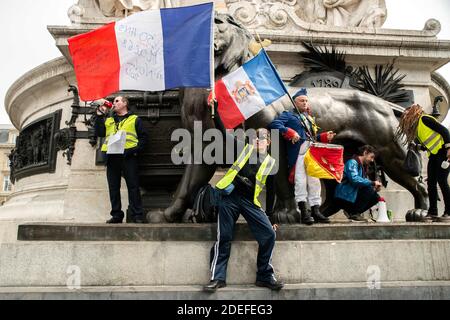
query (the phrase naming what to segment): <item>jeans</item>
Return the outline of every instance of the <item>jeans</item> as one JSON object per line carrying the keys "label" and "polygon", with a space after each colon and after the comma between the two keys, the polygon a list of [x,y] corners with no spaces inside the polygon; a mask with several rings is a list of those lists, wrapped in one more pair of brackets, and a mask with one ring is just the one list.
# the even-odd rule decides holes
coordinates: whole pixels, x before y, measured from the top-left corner
{"label": "jeans", "polygon": [[378,193],[374,190],[372,186],[361,188],[358,191],[357,197],[354,203],[338,198],[334,198],[333,204],[324,210],[322,214],[328,217],[336,213],[342,209],[346,211],[350,216],[363,213],[378,203],[379,197]]}

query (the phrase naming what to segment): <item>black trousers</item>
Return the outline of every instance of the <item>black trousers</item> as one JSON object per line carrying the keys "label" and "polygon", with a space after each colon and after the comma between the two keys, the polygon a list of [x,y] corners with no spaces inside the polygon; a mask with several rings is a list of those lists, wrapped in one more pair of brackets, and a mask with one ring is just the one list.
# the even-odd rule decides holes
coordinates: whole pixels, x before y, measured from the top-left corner
{"label": "black trousers", "polygon": [[448,179],[450,168],[446,169],[441,169],[441,163],[447,159],[446,154],[446,150],[442,147],[436,155],[430,155],[428,164],[427,169],[428,180],[427,181],[429,197],[430,205],[429,210],[429,214],[434,215],[438,215],[437,204],[438,194],[437,187],[438,183],[442,192],[444,200],[445,206],[445,214],[450,214],[450,190],[448,182]]}
{"label": "black trousers", "polygon": [[143,212],[142,201],[139,188],[138,163],[137,156],[131,155],[125,157],[122,155],[108,155],[107,160],[107,176],[111,206],[111,216],[121,219],[125,216],[122,210],[121,199],[120,192],[122,174],[125,179],[128,191],[128,195],[129,205],[128,210],[132,218],[141,217],[143,216]]}
{"label": "black trousers", "polygon": [[346,211],[350,216],[363,213],[378,203],[379,197],[378,193],[371,186],[359,189],[356,200],[354,203],[338,198],[334,198],[332,205],[327,208],[321,213],[326,216],[330,216],[336,213],[342,209]]}

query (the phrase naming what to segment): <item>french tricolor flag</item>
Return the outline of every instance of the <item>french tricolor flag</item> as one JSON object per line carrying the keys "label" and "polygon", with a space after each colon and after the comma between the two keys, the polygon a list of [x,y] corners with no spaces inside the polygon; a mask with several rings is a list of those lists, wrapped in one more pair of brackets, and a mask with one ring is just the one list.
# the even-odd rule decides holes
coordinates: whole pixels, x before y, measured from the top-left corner
{"label": "french tricolor flag", "polygon": [[265,50],[261,50],[259,54],[247,62],[238,69],[224,77],[215,83],[215,93],[218,104],[218,111],[222,121],[227,129],[234,128],[252,116],[288,93],[285,86],[272,63]]}
{"label": "french tricolor flag", "polygon": [[213,22],[214,6],[212,2],[194,6],[143,11],[116,22],[111,23],[90,32],[72,37],[68,40],[70,53],[72,58],[79,89],[80,98],[84,101],[89,101],[101,98],[121,90],[161,91],[173,88],[188,87],[211,88],[213,71]]}

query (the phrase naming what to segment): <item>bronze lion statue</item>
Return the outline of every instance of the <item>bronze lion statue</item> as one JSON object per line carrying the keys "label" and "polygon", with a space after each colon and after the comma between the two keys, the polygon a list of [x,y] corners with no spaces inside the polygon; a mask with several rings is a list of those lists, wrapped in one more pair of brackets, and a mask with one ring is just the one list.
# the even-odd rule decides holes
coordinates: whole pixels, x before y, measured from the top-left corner
{"label": "bronze lion statue", "polygon": [[[309,99],[318,125],[327,130],[332,130],[337,133],[334,142],[346,146],[353,144],[369,144],[378,149],[378,160],[383,166],[385,171],[390,178],[411,192],[414,198],[416,209],[428,209],[428,196],[425,186],[402,169],[402,165],[406,155],[406,149],[393,138],[398,122],[393,112],[391,103],[360,91],[347,89],[316,88],[309,90]],[[253,38],[249,32],[235,21],[231,16],[223,14],[216,14],[215,21],[215,38],[214,43],[216,80],[230,72],[235,70],[252,57],[251,53],[248,48]],[[191,197],[201,186],[206,185],[216,171],[216,165],[196,164],[187,165],[181,181],[179,184],[172,203],[164,212],[163,217],[150,218],[151,222],[180,222],[185,212],[191,205]],[[203,131],[214,126],[207,101],[209,93],[207,89],[182,89],[180,95],[182,110],[182,122],[184,127],[192,131],[194,121],[203,121]],[[276,212],[281,213],[286,216],[293,216],[297,210],[292,187],[287,180],[287,167],[281,142],[279,162],[279,170],[276,177],[277,197]],[[287,98],[284,103],[275,104],[266,108],[247,120],[245,124],[246,129],[251,128],[267,127],[282,111],[292,109],[292,104]],[[325,205],[331,200],[328,196]],[[291,87],[292,93],[297,89]],[[293,221],[289,217],[286,221]]]}

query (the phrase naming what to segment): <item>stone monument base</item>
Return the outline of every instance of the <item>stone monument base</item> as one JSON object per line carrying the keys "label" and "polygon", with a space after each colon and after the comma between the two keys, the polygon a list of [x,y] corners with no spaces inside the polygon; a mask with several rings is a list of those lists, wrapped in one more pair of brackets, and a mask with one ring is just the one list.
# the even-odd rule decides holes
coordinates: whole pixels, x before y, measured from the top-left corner
{"label": "stone monument base", "polygon": [[367,283],[311,284],[287,284],[280,292],[273,292],[269,290],[251,285],[230,285],[217,291],[213,294],[204,293],[201,286],[132,286],[124,287],[118,286],[96,287],[84,287],[80,289],[72,290],[62,287],[18,287],[10,288],[6,287],[0,288],[0,299],[17,300],[217,300],[324,300],[445,300],[450,298],[450,281],[430,281],[412,282],[402,281],[400,282],[383,282],[380,289],[368,289]]}
{"label": "stone monument base", "polygon": [[[228,288],[210,296],[201,292],[201,286],[209,281],[209,252],[216,236],[215,225],[178,225],[174,224],[154,225],[123,224],[118,226],[71,224],[23,224],[18,227],[18,241],[0,244],[0,298],[26,299],[30,298],[107,299],[205,299],[209,298],[240,299],[448,299],[450,290],[450,224],[436,223],[390,223],[386,224],[360,223],[306,226],[300,225],[282,225],[277,233],[277,241],[273,257],[273,263],[277,276],[287,284],[286,289],[277,294],[255,286],[257,243],[253,240],[246,224],[238,224],[232,248],[227,277]],[[79,288],[74,280],[75,274],[79,280]]]}

